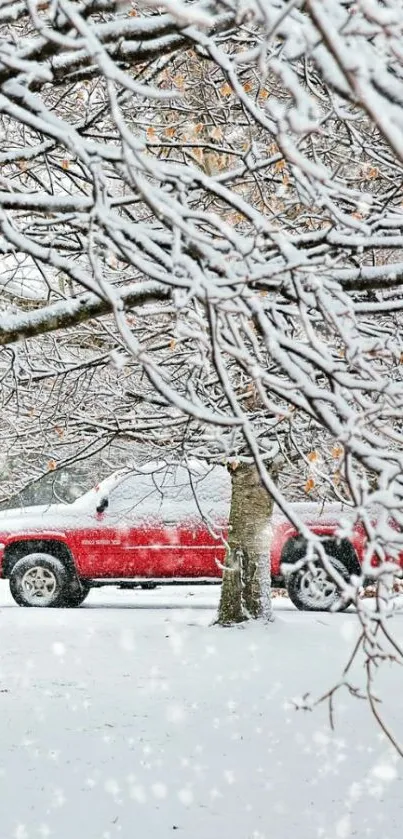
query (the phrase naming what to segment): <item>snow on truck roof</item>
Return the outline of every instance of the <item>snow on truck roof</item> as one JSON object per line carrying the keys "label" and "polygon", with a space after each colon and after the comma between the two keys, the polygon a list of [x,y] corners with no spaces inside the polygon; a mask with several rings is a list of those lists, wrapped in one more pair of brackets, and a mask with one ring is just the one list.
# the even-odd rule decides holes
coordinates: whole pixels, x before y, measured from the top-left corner
{"label": "snow on truck roof", "polygon": [[[185,462],[178,462],[160,459],[141,463],[133,463],[113,473],[73,503],[78,506],[93,496],[98,498],[107,495],[128,478],[133,477],[133,484],[130,485],[139,503],[142,495],[146,496],[151,486],[163,496],[165,490],[176,489],[180,491],[188,487],[196,499],[217,503],[217,511],[219,515],[228,514],[231,491],[231,481],[229,473],[223,465],[211,464],[192,458]],[[343,518],[351,518],[355,512],[353,507],[339,502],[305,501],[301,502],[288,502],[287,506],[303,521],[339,522]],[[272,516],[277,520],[287,520],[287,516],[276,504]]]}

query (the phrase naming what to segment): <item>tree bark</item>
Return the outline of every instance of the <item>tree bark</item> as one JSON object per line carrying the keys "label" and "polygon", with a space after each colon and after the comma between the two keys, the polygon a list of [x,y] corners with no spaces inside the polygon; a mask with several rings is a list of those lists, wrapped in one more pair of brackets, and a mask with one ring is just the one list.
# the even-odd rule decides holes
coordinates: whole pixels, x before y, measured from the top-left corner
{"label": "tree bark", "polygon": [[219,625],[227,626],[251,619],[262,618],[272,621],[270,563],[270,541],[273,500],[261,482],[256,465],[242,463],[231,471],[232,489],[227,551],[217,621]]}

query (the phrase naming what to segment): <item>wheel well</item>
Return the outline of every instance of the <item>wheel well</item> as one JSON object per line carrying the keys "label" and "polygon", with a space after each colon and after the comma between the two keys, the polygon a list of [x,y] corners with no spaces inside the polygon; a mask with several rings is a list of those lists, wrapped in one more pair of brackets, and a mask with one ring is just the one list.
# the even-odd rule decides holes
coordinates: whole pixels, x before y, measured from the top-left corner
{"label": "wheel well", "polygon": [[34,540],[18,541],[6,546],[2,568],[4,577],[9,577],[12,569],[16,562],[23,557],[33,553],[47,553],[60,560],[72,576],[76,576],[76,571],[71,553],[67,546],[62,542],[55,540],[39,540]]}
{"label": "wheel well", "polygon": [[[328,544],[337,549],[333,554],[343,563],[350,575],[361,576],[361,567],[354,548],[350,541],[346,538],[339,539],[330,537],[325,537],[322,539],[325,549]],[[307,542],[302,536],[297,536],[289,539],[284,546],[281,555],[281,564],[294,563],[301,559],[306,551],[307,547]]]}

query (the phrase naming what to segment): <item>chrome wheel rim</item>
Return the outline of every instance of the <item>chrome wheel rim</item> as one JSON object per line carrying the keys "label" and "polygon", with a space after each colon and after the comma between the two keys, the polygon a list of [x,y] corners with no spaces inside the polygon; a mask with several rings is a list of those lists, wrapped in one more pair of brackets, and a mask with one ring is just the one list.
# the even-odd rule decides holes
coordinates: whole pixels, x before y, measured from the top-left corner
{"label": "chrome wheel rim", "polygon": [[310,607],[320,607],[326,609],[334,603],[339,593],[338,586],[323,567],[316,567],[314,571],[308,568],[303,570],[300,577],[300,595],[302,600]]}
{"label": "chrome wheel rim", "polygon": [[52,602],[57,586],[57,581],[55,576],[51,570],[39,565],[33,567],[26,571],[22,578],[22,588],[25,600],[30,604],[35,605],[47,605]]}

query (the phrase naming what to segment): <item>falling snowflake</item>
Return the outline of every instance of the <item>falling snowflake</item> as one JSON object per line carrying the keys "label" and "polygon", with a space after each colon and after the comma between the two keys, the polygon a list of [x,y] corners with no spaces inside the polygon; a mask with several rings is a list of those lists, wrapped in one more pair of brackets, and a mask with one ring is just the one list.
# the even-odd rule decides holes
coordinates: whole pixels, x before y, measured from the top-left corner
{"label": "falling snowflake", "polygon": [[160,782],[156,782],[158,783],[153,784],[151,788],[153,794],[156,798],[161,799],[165,798],[167,795],[167,788],[165,784]]}
{"label": "falling snowflake", "polygon": [[194,799],[193,792],[188,788],[182,788],[178,793],[178,797],[182,804],[188,806],[192,804]]}

